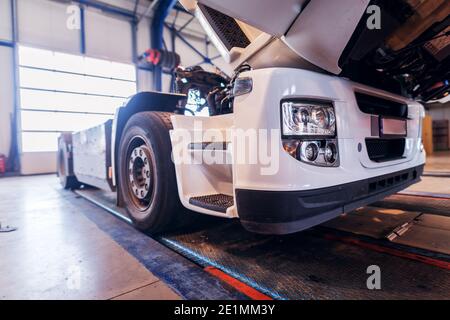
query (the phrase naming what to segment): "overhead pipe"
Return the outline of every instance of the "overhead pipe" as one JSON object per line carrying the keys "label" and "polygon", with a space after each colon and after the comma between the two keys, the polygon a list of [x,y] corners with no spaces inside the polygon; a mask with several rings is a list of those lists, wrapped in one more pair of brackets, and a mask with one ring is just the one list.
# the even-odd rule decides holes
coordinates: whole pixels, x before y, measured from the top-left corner
{"label": "overhead pipe", "polygon": [[19,155],[20,154],[19,147],[21,139],[20,114],[19,115],[20,101],[20,93],[19,74],[18,51],[17,43],[18,41],[18,29],[17,6],[16,0],[10,0],[11,27],[12,45],[13,53],[12,57],[13,73],[12,75],[13,79],[14,92],[13,103],[13,112],[11,116],[11,139],[7,165],[7,171],[18,173],[21,169],[21,163]]}
{"label": "overhead pipe", "polygon": [[8,47],[12,48],[14,47],[14,43],[13,42],[0,40],[0,46]]}
{"label": "overhead pipe", "polygon": [[80,48],[81,54],[85,55],[86,53],[86,31],[85,14],[85,10],[83,5],[80,5]]}

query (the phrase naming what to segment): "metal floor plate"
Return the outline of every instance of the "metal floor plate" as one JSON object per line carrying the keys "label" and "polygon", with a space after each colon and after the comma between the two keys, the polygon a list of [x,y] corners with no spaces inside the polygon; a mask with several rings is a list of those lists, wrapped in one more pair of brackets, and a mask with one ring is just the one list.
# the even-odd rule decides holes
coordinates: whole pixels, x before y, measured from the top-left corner
{"label": "metal floor plate", "polygon": [[420,196],[402,195],[397,194],[388,197],[382,200],[372,204],[372,205],[377,207],[386,208],[399,209],[409,211],[416,211],[424,213],[429,213],[446,216],[450,216],[450,199],[442,198],[437,198]]}
{"label": "metal floor plate", "polygon": [[[285,236],[270,236],[253,234],[243,229],[237,220],[226,220],[204,216],[190,229],[160,236],[157,240],[184,256],[205,267],[213,266],[219,269],[260,291],[276,299],[450,299],[450,270],[353,245],[331,240],[325,236],[322,228]],[[109,211],[115,211],[114,203],[109,195],[97,190],[79,192]],[[381,270],[381,290],[368,290],[366,286],[368,275],[365,270],[371,265],[378,265]],[[385,220],[389,227],[380,227],[376,232],[381,235],[390,228],[416,215],[412,214],[393,216]],[[371,218],[376,219],[376,214],[372,213]],[[360,221],[352,224],[357,225],[364,222]],[[114,213],[120,217],[120,212]]]}
{"label": "metal floor plate", "polygon": [[128,222],[131,223],[131,221],[128,217],[126,212],[124,208],[116,207],[116,197],[115,193],[94,188],[82,188],[84,189],[75,190],[75,193],[82,197],[99,206],[111,213]]}
{"label": "metal floor plate", "polygon": [[450,255],[450,217],[439,216],[427,214],[422,214],[417,218],[409,229],[405,233],[400,236],[395,238],[392,242],[396,243],[416,247],[445,254]]}
{"label": "metal floor plate", "polygon": [[[207,227],[203,226],[196,231],[165,235],[159,241],[204,266],[211,265],[220,269],[272,297],[278,299],[437,299],[450,298],[450,271],[418,262],[373,251],[335,241],[326,240],[312,232],[306,232],[285,236],[263,236],[249,233],[242,228],[237,221],[230,221],[217,225]],[[367,275],[366,270],[369,265],[378,265],[382,270],[382,290],[368,290],[366,286]]]}
{"label": "metal floor plate", "polygon": [[413,220],[420,215],[420,212],[407,211],[396,209],[390,209],[371,207],[363,207],[341,216],[321,225],[323,226],[355,234],[367,236],[377,239],[384,239],[395,229],[400,226]]}

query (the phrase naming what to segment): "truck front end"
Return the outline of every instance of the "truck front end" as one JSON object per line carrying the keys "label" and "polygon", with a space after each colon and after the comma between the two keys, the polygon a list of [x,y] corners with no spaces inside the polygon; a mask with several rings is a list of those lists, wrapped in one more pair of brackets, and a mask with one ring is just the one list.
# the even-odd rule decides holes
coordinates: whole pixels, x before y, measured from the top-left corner
{"label": "truck front end", "polygon": [[[202,213],[231,218],[238,217],[247,230],[260,233],[285,234],[303,230],[400,191],[419,181],[424,168],[425,154],[422,142],[422,122],[425,112],[421,103],[446,98],[450,92],[448,77],[449,53],[448,5],[444,0],[428,5],[407,0],[338,0],[288,0],[275,2],[270,0],[227,1],[211,0],[182,0],[183,5],[194,13],[210,38],[234,73],[225,86],[221,81],[205,94],[210,116],[197,118],[204,127],[231,133],[226,140],[193,139],[186,151],[195,159],[220,154],[228,161],[223,164],[176,165],[180,199],[185,207]],[[184,128],[197,133],[194,117],[174,116],[174,132]]]}
{"label": "truck front end", "polygon": [[[251,231],[260,233],[283,234],[302,230],[331,219],[343,213],[371,203],[401,190],[418,181],[422,173],[425,159],[421,136],[421,122],[425,112],[422,105],[412,100],[337,77],[304,70],[285,68],[268,68],[241,73],[234,86],[246,88],[245,92],[238,92],[234,100],[233,153],[233,181],[237,213],[243,225]],[[242,143],[242,134],[249,135],[251,131],[257,131],[258,145],[264,151]],[[250,151],[260,155],[266,153],[267,157],[251,163],[243,154]]]}

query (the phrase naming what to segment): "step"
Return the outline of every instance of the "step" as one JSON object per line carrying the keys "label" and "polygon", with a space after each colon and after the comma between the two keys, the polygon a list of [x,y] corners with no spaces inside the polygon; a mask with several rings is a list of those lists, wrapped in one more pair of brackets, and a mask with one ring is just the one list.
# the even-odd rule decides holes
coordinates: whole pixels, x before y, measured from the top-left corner
{"label": "step", "polygon": [[226,213],[227,208],[234,205],[234,201],[233,197],[228,195],[222,194],[210,194],[212,195],[207,195],[192,197],[189,199],[189,203],[196,206],[214,211]]}

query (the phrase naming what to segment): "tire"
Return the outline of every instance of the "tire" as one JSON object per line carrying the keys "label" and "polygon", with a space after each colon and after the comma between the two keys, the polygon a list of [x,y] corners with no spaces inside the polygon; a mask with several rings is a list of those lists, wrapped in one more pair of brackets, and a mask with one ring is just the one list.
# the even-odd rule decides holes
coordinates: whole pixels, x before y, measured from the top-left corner
{"label": "tire", "polygon": [[142,112],[134,115],[129,119],[123,131],[120,142],[118,159],[119,165],[118,179],[119,187],[125,208],[135,227],[140,230],[155,234],[180,226],[179,222],[184,220],[188,214],[180,202],[177,188],[175,168],[171,158],[172,149],[169,132],[172,128],[170,117],[171,113],[159,112]]}
{"label": "tire", "polygon": [[72,172],[72,160],[70,156],[69,149],[69,144],[70,144],[68,140],[71,140],[71,136],[66,135],[62,135],[59,139],[58,153],[57,158],[57,175],[59,178],[61,186],[65,189],[78,189],[81,185],[77,179]]}

